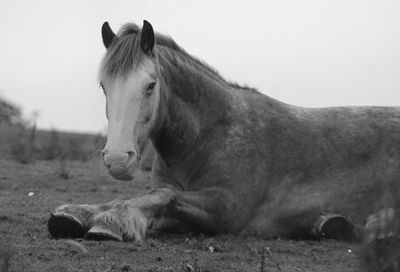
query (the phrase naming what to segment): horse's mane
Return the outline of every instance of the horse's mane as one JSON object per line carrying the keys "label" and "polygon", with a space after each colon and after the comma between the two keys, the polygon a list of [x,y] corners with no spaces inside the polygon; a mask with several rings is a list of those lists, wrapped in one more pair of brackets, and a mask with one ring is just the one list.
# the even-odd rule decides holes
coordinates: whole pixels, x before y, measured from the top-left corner
{"label": "horse's mane", "polygon": [[[141,60],[144,54],[140,47],[140,34],[141,30],[135,23],[127,23],[121,27],[117,35],[118,39],[112,43],[102,61],[100,68],[100,73],[107,76],[107,77],[114,78],[121,75],[123,76],[128,74]],[[236,88],[254,90],[254,88],[240,85],[226,80],[212,67],[203,61],[189,54],[174,41],[171,37],[158,33],[155,34],[156,45],[165,47],[184,56],[221,80],[225,82],[232,87]]]}

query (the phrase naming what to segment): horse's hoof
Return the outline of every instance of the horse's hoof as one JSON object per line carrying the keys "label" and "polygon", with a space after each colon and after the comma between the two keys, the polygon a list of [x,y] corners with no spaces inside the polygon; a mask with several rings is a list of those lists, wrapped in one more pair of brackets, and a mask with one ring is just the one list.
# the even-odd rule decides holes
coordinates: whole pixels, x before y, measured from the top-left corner
{"label": "horse's hoof", "polygon": [[325,215],[321,216],[316,232],[318,237],[324,239],[332,239],[346,241],[353,241],[357,239],[356,231],[354,225],[345,217],[341,215],[332,214],[330,215]]}
{"label": "horse's hoof", "polygon": [[53,238],[76,238],[83,237],[85,233],[85,230],[80,220],[73,216],[68,214],[62,213],[58,213],[54,214],[52,212],[50,218],[48,222],[48,229]]}
{"label": "horse's hoof", "polygon": [[102,226],[95,225],[88,231],[86,235],[86,239],[91,240],[103,241],[106,240],[119,241],[119,242],[123,241],[122,235],[116,233]]}

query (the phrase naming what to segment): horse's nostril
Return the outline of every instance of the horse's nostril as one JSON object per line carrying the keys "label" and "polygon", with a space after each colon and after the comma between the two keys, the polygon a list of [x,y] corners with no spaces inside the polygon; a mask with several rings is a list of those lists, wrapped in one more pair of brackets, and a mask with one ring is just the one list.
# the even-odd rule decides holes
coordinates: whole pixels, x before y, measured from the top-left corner
{"label": "horse's nostril", "polygon": [[127,152],[128,156],[128,161],[130,161],[135,157],[136,153],[136,152],[133,151],[129,151]]}
{"label": "horse's nostril", "polygon": [[137,154],[134,150],[127,151],[123,152],[119,151],[116,152],[111,150],[105,149],[101,152],[105,167],[110,171],[122,171],[123,169],[131,167],[131,164],[135,162]]}

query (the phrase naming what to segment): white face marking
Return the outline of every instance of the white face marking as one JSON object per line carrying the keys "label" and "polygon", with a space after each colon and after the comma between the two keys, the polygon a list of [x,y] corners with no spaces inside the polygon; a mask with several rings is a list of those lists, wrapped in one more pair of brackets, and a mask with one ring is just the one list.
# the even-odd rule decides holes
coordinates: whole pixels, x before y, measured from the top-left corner
{"label": "white face marking", "polygon": [[[110,82],[103,82],[106,98],[106,111],[108,119],[108,135],[104,159],[107,165],[107,160],[113,160],[113,164],[117,163],[120,169],[126,167],[122,164],[128,164],[127,167],[130,167],[129,162],[124,161],[128,152],[134,153],[136,163],[140,157],[142,149],[148,137],[149,130],[158,105],[159,95],[159,82],[156,82],[156,73],[155,66],[153,62],[146,58],[141,65],[125,77],[120,77]],[[154,89],[149,90],[149,84],[156,83]]]}

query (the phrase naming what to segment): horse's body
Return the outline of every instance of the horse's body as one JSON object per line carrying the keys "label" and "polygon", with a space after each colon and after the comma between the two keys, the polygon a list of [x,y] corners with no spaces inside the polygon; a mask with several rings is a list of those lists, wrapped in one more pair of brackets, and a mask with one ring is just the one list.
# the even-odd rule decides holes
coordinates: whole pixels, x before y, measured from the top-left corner
{"label": "horse's body", "polygon": [[[117,122],[117,114],[109,109],[110,134],[104,153],[104,161],[115,178],[130,179],[131,156],[139,156],[146,139],[151,139],[156,151],[153,173],[154,191],[141,197],[123,201],[115,201],[102,205],[67,205],[57,208],[49,223],[49,229],[54,236],[89,235],[93,237],[106,237],[119,240],[144,238],[147,229],[185,225],[203,232],[219,233],[256,234],[266,237],[311,238],[321,235],[320,223],[332,214],[354,222],[356,226],[364,226],[367,215],[373,211],[376,202],[400,175],[400,108],[370,107],[347,107],[312,109],[287,105],[249,88],[244,88],[227,82],[213,70],[181,49],[170,39],[161,35],[156,36],[156,44],[152,46],[145,26],[142,31],[134,25],[128,25],[117,38],[105,25],[103,29],[103,40],[108,50],[100,77],[106,93],[108,106],[113,107],[117,89],[128,92],[127,82],[145,70],[147,74],[158,73],[154,94],[147,88],[149,96],[155,96],[154,100],[140,99],[137,122],[129,132]],[[134,46],[141,35],[141,49],[144,56],[132,59],[144,64],[122,70],[112,60],[122,56],[121,49],[130,51],[124,57],[129,58],[137,51],[125,49],[123,42],[130,38]],[[134,135],[134,145],[125,142],[127,135]],[[150,110],[146,110],[147,105],[153,105]],[[118,135],[116,127],[123,131]],[[139,101],[138,97],[129,101]],[[120,114],[123,110],[114,110]]]}

